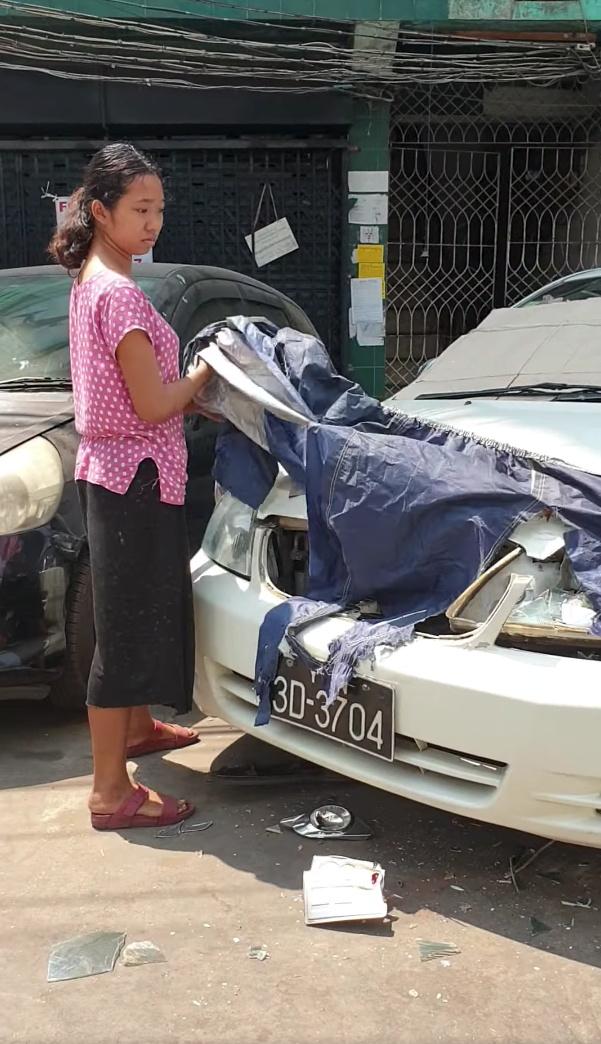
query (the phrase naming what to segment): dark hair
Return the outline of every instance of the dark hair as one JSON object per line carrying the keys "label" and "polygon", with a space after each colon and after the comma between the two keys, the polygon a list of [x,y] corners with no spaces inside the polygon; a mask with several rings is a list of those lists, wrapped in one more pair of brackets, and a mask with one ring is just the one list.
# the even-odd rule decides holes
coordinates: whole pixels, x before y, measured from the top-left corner
{"label": "dark hair", "polygon": [[69,270],[79,268],[88,256],[94,233],[94,222],[91,211],[92,202],[98,199],[108,210],[112,209],[127,190],[132,181],[137,177],[151,175],[161,178],[160,169],[153,161],[130,144],[112,143],[105,146],[95,154],[84,171],[83,184],[70,197],[60,225],[56,229],[49,246],[50,256],[59,264]]}

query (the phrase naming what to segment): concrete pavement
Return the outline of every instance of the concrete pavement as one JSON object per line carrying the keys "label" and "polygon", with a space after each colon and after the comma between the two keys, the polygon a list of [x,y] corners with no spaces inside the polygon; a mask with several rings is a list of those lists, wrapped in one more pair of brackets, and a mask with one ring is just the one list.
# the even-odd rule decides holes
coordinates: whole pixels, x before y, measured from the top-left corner
{"label": "concrete pavement", "polygon": [[[601,852],[554,845],[524,872],[519,896],[505,878],[509,856],[535,840],[449,816],[342,780],[309,784],[226,785],[209,779],[213,763],[261,757],[262,744],[250,745],[218,720],[203,720],[201,745],[176,753],[140,759],[137,778],[155,787],[198,802],[199,818],[215,820],[211,830],[160,840],[152,830],[113,834],[92,832],[85,809],[91,763],[84,721],[60,721],[43,705],[0,705],[0,1041],[18,1044],[139,1044],[222,1044],[314,1044],[412,1041],[416,1044],[451,1041],[559,1044],[601,1041]],[[379,860],[386,870],[392,923],[373,927],[306,928],[301,901],[302,874],[315,852],[349,853]],[[94,930],[126,930],[129,941],[150,939],[163,949],[168,962],[75,981],[47,984],[46,969],[50,946],[71,936]],[[293,835],[265,831],[282,817],[311,808],[327,797],[347,805],[373,825],[377,836],[370,842],[318,845]],[[456,943],[462,952],[446,961],[420,962],[419,939]],[[263,962],[248,959],[248,949],[264,944],[271,956]],[[547,926],[551,930],[533,934],[531,917]],[[591,898],[591,909],[561,905]]]}

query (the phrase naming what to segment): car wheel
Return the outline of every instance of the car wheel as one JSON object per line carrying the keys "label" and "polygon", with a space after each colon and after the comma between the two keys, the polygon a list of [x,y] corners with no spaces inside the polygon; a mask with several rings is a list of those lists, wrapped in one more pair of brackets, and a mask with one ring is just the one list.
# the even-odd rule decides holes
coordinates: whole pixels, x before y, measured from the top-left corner
{"label": "car wheel", "polygon": [[85,706],[89,673],[95,646],[91,574],[88,553],[84,552],[76,565],[67,595],[66,622],[66,647],[64,664],[62,674],[50,693],[51,703],[57,708],[64,710],[78,710]]}

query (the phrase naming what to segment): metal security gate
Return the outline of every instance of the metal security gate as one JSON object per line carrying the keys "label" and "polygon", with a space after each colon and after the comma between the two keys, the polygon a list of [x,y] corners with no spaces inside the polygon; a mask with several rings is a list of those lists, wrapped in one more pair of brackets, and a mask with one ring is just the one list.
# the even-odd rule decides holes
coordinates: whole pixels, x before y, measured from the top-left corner
{"label": "metal security gate", "polygon": [[[167,205],[165,227],[155,251],[155,260],[214,265],[249,274],[291,296],[310,316],[334,359],[340,358],[340,272],[341,198],[343,142],[272,140],[266,144],[248,140],[193,142],[188,140],[140,142],[158,161],[164,173]],[[67,195],[78,185],[83,167],[99,143],[70,143],[61,141],[28,143],[0,142],[0,267],[14,267],[47,263],[46,249],[54,224],[54,205],[44,194]],[[278,217],[287,217],[299,244],[299,249],[258,270],[243,237],[251,232],[262,189],[265,184],[270,186]],[[268,203],[261,208],[259,226],[275,220],[268,192]]]}
{"label": "metal security gate", "polygon": [[477,83],[410,87],[396,97],[392,115],[388,272],[387,349],[387,385],[391,392],[412,380],[427,360],[435,357],[453,340],[476,325],[494,307],[510,305],[560,275],[597,265],[601,259],[601,101],[597,84],[574,82],[554,88],[515,84]]}

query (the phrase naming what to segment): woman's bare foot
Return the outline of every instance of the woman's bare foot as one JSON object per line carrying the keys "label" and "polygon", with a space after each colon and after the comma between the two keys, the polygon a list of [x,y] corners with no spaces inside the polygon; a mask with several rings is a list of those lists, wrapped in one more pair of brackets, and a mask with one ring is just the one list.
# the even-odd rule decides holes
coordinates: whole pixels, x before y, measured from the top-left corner
{"label": "woman's bare foot", "polygon": [[[92,792],[88,802],[89,811],[93,813],[107,815],[115,813],[132,795],[137,788],[133,782],[127,790],[113,793],[105,793],[101,794]],[[164,805],[159,795],[154,790],[149,790],[147,800],[137,809],[136,814],[148,816],[152,818],[159,818],[164,810]],[[188,806],[188,802],[184,800],[177,800],[178,812],[183,813]]]}
{"label": "woman's bare foot", "polygon": [[144,746],[149,743],[175,747],[187,744],[197,739],[199,734],[197,730],[175,724],[162,722],[151,717],[148,713],[144,713],[146,708],[132,711],[127,738],[127,747],[131,748]]}

